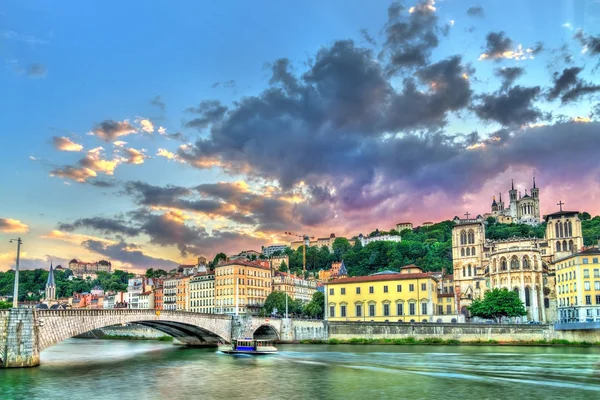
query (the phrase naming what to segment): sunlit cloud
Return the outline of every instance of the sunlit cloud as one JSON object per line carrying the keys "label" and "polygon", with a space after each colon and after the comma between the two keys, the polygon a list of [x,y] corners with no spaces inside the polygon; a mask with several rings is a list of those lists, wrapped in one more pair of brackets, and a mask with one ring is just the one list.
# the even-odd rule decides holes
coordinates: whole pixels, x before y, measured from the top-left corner
{"label": "sunlit cloud", "polygon": [[54,169],[50,173],[50,177],[57,177],[69,179],[73,180],[80,183],[84,183],[90,178],[96,177],[97,173],[93,170],[85,167],[64,166],[64,167]]}
{"label": "sunlit cloud", "polygon": [[591,122],[591,119],[588,117],[577,116],[572,119],[573,122],[580,123],[587,123]]}
{"label": "sunlit cloud", "polygon": [[148,119],[143,118],[139,118],[135,121],[138,122],[140,125],[142,130],[148,133],[153,133],[155,129],[153,123]]}
{"label": "sunlit cloud", "polygon": [[112,144],[116,147],[122,147],[128,143],[124,141],[116,141]]}
{"label": "sunlit cloud", "polygon": [[163,148],[159,148],[156,155],[162,157],[164,157],[171,160],[172,159],[176,159],[179,157],[174,153],[169,151]]}
{"label": "sunlit cloud", "polygon": [[465,148],[468,150],[472,150],[484,148],[486,147],[486,144],[484,143],[476,143],[472,145],[471,145]]}
{"label": "sunlit cloud", "polygon": [[122,121],[106,120],[95,126],[89,134],[96,136],[103,140],[108,142],[114,140],[119,137],[129,135],[137,132],[137,129],[126,120]]}
{"label": "sunlit cloud", "polygon": [[94,240],[99,241],[105,243],[116,243],[115,241],[109,240],[102,238],[90,235],[70,233],[58,230],[53,230],[48,233],[40,236],[41,239],[53,240],[57,240],[78,245],[87,240]]}
{"label": "sunlit cloud", "polygon": [[137,164],[135,165],[143,164],[145,159],[149,157],[145,153],[144,155],[144,150],[140,151],[133,148],[125,148],[124,152],[126,156],[124,159],[125,162],[129,164]]}
{"label": "sunlit cloud", "polygon": [[58,137],[54,136],[52,140],[55,148],[62,151],[78,152],[83,150],[83,146],[77,143],[66,137]]}
{"label": "sunlit cloud", "polygon": [[0,218],[0,232],[11,233],[18,233],[27,232],[29,228],[27,225],[18,220],[14,219],[6,218]]}
{"label": "sunlit cloud", "polygon": [[104,149],[102,147],[98,147],[88,151],[87,155],[78,163],[83,167],[88,168],[92,170],[97,172],[101,172],[107,175],[113,175],[115,169],[122,160],[118,159],[108,160],[100,158]]}
{"label": "sunlit cloud", "polygon": [[574,29],[571,23],[569,22],[564,22],[566,23],[562,24],[562,27],[566,28],[570,30],[573,30]]}
{"label": "sunlit cloud", "polygon": [[166,134],[166,129],[164,127],[160,126],[159,126],[158,130],[159,134],[163,135]]}

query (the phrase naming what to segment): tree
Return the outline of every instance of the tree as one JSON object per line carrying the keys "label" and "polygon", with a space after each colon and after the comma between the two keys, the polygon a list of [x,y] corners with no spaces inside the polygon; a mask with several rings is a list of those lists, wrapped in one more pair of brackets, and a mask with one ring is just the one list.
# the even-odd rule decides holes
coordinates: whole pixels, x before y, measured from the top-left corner
{"label": "tree", "polygon": [[477,299],[472,302],[471,306],[468,307],[472,315],[483,318],[491,318],[499,322],[502,317],[518,317],[528,315],[522,301],[519,298],[518,293],[505,289],[494,289],[485,293],[484,299]]}
{"label": "tree", "polygon": [[341,261],[344,256],[351,248],[352,247],[349,241],[345,238],[340,237],[335,239],[332,245],[333,253],[336,262],[337,261]]}
{"label": "tree", "polygon": [[288,272],[288,266],[286,262],[284,261],[282,261],[280,266],[279,269],[280,272]]}
{"label": "tree", "polygon": [[227,260],[227,255],[221,252],[216,254],[213,260],[210,264],[209,266],[212,271],[218,263],[219,264],[220,261],[224,261]]}
{"label": "tree", "polygon": [[265,301],[263,309],[264,309],[265,315],[271,315],[276,308],[278,314],[285,315],[285,298],[288,297],[288,314],[298,314],[301,310],[301,305],[297,302],[291,299],[292,298],[285,293],[280,291],[273,291],[267,298]]}
{"label": "tree", "polygon": [[311,301],[305,305],[303,309],[303,313],[308,316],[315,318],[322,318],[324,314],[324,301],[325,303],[324,294],[318,291],[313,294]]}
{"label": "tree", "polygon": [[12,303],[3,301],[0,301],[0,309],[8,309],[12,307]]}

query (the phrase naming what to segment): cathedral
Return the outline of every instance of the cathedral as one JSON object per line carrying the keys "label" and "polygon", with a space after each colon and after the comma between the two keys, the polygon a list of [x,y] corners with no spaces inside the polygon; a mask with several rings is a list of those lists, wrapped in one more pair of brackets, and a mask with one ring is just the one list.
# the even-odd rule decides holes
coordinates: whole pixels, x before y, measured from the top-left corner
{"label": "cathedral", "polygon": [[468,307],[473,299],[483,298],[485,291],[497,288],[505,288],[515,291],[525,305],[528,314],[525,320],[542,322],[556,320],[556,312],[555,273],[554,262],[578,251],[583,248],[583,240],[581,224],[577,211],[563,211],[560,201],[560,211],[544,216],[547,225],[544,238],[511,238],[504,240],[488,240],[485,235],[485,221],[483,217],[460,219],[455,216],[452,237],[453,268],[456,308],[465,318],[469,317]]}
{"label": "cathedral", "polygon": [[528,194],[526,189],[524,195],[516,190],[514,186],[514,181],[511,182],[511,189],[509,192],[509,203],[507,208],[502,199],[502,194],[499,192],[499,200],[497,203],[495,195],[491,205],[491,212],[483,216],[487,218],[490,216],[495,218],[500,223],[518,223],[536,226],[542,222],[540,216],[539,190],[536,186],[535,178],[533,178],[533,185]]}

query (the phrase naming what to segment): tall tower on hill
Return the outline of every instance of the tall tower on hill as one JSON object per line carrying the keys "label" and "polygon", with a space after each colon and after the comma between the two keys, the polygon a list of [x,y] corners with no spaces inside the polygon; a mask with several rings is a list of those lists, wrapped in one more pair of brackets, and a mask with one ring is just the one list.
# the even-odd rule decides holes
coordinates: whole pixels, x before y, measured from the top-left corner
{"label": "tall tower on hill", "polygon": [[56,288],[54,276],[54,271],[53,266],[51,261],[51,263],[48,278],[45,290],[45,295],[46,301],[52,301],[56,300]]}

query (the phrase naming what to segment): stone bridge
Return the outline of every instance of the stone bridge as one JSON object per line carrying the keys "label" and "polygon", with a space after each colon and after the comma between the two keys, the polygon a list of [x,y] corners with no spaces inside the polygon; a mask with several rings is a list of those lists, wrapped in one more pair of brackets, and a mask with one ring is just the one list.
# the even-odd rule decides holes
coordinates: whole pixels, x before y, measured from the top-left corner
{"label": "stone bridge", "polygon": [[[298,321],[242,316],[233,317],[228,315],[190,313],[192,312],[118,309],[94,310],[43,310],[21,308],[0,311],[0,366],[9,367],[22,367],[39,365],[39,355],[41,351],[62,341],[89,331],[109,326],[133,323],[153,328],[173,337],[179,342],[186,345],[216,345],[218,341],[230,342],[232,338],[270,338],[281,341],[292,341],[307,338],[323,339],[326,335],[323,323],[319,321]],[[316,326],[303,326],[308,323]]]}

